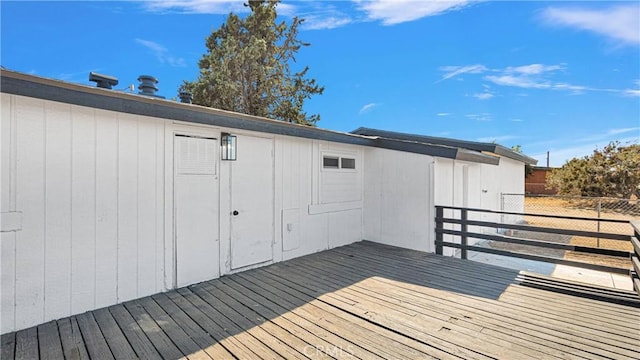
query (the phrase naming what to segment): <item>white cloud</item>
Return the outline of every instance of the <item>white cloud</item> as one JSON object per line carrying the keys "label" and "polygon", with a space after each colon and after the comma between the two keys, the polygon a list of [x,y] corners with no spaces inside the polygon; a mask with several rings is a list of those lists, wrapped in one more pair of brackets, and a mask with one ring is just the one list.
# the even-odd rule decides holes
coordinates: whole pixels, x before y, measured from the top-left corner
{"label": "white cloud", "polygon": [[214,0],[163,0],[159,1],[153,0],[144,2],[144,5],[147,10],[159,12],[169,11],[192,14],[227,14],[230,12],[248,12],[249,8],[244,6],[242,1]]}
{"label": "white cloud", "polygon": [[477,74],[485,72],[488,70],[484,65],[476,64],[475,65],[459,66],[444,66],[439,68],[439,70],[446,72],[439,81],[447,80],[466,73]]}
{"label": "white cloud", "polygon": [[[531,156],[539,161],[539,164],[546,164],[546,149],[550,152],[550,165],[554,167],[560,167],[569,160],[573,158],[580,158],[584,156],[591,155],[596,148],[601,149],[612,141],[618,141],[624,145],[640,143],[640,127],[634,128],[628,128],[612,129],[590,135],[581,136],[573,141],[568,142],[566,137],[553,138],[543,142],[526,144],[527,148],[536,147],[540,149],[541,146],[545,151],[541,151]],[[621,135],[633,132],[637,131],[636,135],[627,136]]]}
{"label": "white cloud", "polygon": [[[556,73],[566,69],[565,63],[550,65],[535,63],[532,64],[517,66],[510,66],[503,68],[488,68],[487,66],[480,64],[461,66],[442,66],[438,69],[445,74],[436,83],[457,77],[463,74],[484,74],[482,79],[496,85],[521,88],[526,89],[537,89],[563,91],[569,92],[572,95],[582,94],[586,92],[603,92],[616,93],[620,95],[634,97],[640,96],[640,80],[634,80],[634,84],[638,87],[635,89],[622,89],[596,88],[582,85],[578,85],[562,82],[552,80]],[[486,100],[495,96],[495,92],[489,91],[488,87],[485,83],[485,91],[469,95],[482,100]],[[522,93],[517,96],[528,96]]]}
{"label": "white cloud", "polygon": [[465,117],[471,120],[480,121],[492,121],[492,115],[489,113],[481,113],[479,114],[469,114],[465,115]]}
{"label": "white cloud", "polygon": [[370,112],[373,108],[380,105],[381,104],[375,103],[371,103],[364,105],[359,111],[360,116],[362,114],[364,114]]}
{"label": "white cloud", "polygon": [[409,0],[378,0],[362,1],[356,0],[357,7],[364,12],[369,20],[380,21],[385,25],[392,25],[416,20],[421,18],[438,15],[451,11],[459,10],[471,4],[474,1],[462,0],[439,1]]}
{"label": "white cloud", "polygon": [[327,17],[312,15],[304,17],[304,21],[301,29],[308,30],[316,30],[331,29],[341,27],[349,24],[354,21],[348,17],[332,16]]}
{"label": "white cloud", "polygon": [[[229,14],[230,12],[239,13],[245,13],[250,11],[249,7],[244,5],[245,1],[231,0],[150,0],[143,2],[144,6],[148,11],[157,12],[175,12],[189,14]],[[277,6],[277,11],[279,15],[291,16],[296,12],[297,7],[287,3],[279,3]]]}
{"label": "white cloud", "polygon": [[558,8],[560,7],[552,7],[545,9],[542,13],[542,19],[547,23],[553,25],[569,27],[592,32],[605,36],[619,43],[631,45],[640,45],[640,16],[637,15],[640,11],[640,7],[637,3],[614,6],[606,9],[592,9],[572,7]]}
{"label": "white cloud", "polygon": [[483,92],[485,93],[476,93],[472,95],[474,97],[480,100],[487,100],[492,98],[496,95],[492,95],[494,94],[487,92]]}
{"label": "white cloud", "polygon": [[158,43],[148,40],[136,38],[134,41],[150,50],[155,56],[160,63],[165,63],[173,67],[186,67],[185,59],[179,57],[175,57],[169,53],[168,49]]}
{"label": "white cloud", "polygon": [[640,90],[631,89],[627,89],[622,92],[624,96],[640,97]]}
{"label": "white cloud", "polygon": [[511,118],[513,119],[509,119],[509,121],[514,122],[524,122],[524,120],[519,118]]}
{"label": "white cloud", "polygon": [[435,115],[442,117],[451,115],[450,113],[440,112],[442,113],[438,113]]}
{"label": "white cloud", "polygon": [[484,77],[484,79],[493,83],[497,85],[506,86],[518,87],[523,88],[530,88],[543,89],[552,87],[549,84],[536,79],[532,79],[528,77],[524,76],[508,75],[501,75],[497,76],[493,75],[489,75]]}
{"label": "white cloud", "polygon": [[640,135],[640,127],[634,127],[630,128],[625,128],[611,129],[606,133],[609,135],[614,135],[626,133],[635,131],[639,133],[637,134]]}
{"label": "white cloud", "polygon": [[622,91],[622,94],[626,96],[639,97],[640,97],[640,79],[636,80],[634,82],[637,88],[635,89],[626,89]]}
{"label": "white cloud", "polygon": [[532,75],[541,74],[547,72],[564,69],[564,65],[555,65],[533,64],[521,66],[513,67],[508,67],[503,71],[510,73],[518,73],[528,75]]}

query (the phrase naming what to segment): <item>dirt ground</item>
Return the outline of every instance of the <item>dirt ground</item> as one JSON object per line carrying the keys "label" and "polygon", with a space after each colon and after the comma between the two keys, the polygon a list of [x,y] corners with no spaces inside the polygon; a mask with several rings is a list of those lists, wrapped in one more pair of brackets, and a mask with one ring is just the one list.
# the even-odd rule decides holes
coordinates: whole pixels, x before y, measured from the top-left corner
{"label": "dirt ground", "polygon": [[[538,226],[609,233],[632,235],[633,231],[629,224],[614,223],[603,221],[585,220],[558,219],[529,216],[525,216],[525,220],[528,224]],[[550,198],[534,198],[526,197],[525,202],[525,213],[554,215],[597,218],[598,214],[596,210],[584,208],[581,204],[577,204],[566,200]],[[568,243],[585,246],[627,251],[631,251],[632,247],[630,241],[623,241],[574,236],[569,239]],[[563,258],[579,261],[619,267],[628,268],[630,264],[629,260],[604,256],[579,253],[567,251]],[[617,213],[613,211],[602,211],[600,215],[601,219],[640,220],[640,216]]]}

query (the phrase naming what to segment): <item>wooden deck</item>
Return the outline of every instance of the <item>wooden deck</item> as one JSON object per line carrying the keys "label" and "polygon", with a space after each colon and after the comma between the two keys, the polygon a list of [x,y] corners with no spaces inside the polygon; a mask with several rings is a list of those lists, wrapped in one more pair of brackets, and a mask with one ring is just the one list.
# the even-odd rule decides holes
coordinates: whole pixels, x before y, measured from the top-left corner
{"label": "wooden deck", "polygon": [[2,359],[68,358],[73,359],[149,358],[154,359],[221,359],[332,358],[385,359],[452,358],[477,359],[495,358],[510,359],[591,358],[640,359],[640,309],[526,286],[517,282],[518,272],[482,264],[366,242],[362,242],[278,264],[225,277],[169,292],[50,322],[39,326],[2,336]]}

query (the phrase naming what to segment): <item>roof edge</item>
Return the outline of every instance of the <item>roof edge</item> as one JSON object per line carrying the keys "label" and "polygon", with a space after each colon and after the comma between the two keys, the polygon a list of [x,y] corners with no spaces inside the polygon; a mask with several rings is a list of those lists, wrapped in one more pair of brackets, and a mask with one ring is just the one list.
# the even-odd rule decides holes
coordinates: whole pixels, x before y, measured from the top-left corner
{"label": "roof edge", "polygon": [[413,141],[430,144],[444,145],[461,148],[478,152],[488,152],[519,161],[529,165],[533,165],[537,164],[537,160],[521,153],[516,152],[501,145],[493,143],[476,142],[472,141],[430,136],[389,131],[364,127],[360,127],[350,132],[357,135],[373,136],[378,136],[397,139]]}

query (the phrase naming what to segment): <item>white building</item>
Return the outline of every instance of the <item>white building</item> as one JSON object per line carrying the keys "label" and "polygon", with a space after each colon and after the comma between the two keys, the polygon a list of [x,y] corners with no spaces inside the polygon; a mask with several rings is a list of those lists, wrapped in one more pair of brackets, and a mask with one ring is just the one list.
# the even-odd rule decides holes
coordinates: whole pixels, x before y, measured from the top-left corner
{"label": "white building", "polygon": [[[495,145],[448,140],[451,144],[405,134],[359,129],[364,135],[336,132],[139,95],[61,82],[4,70],[1,75],[1,313],[1,334],[44,322],[233,273],[366,239],[426,251],[434,251],[434,204],[499,209],[500,192],[524,193],[524,164],[536,161]],[[236,160],[222,160],[221,139],[236,139]]]}

